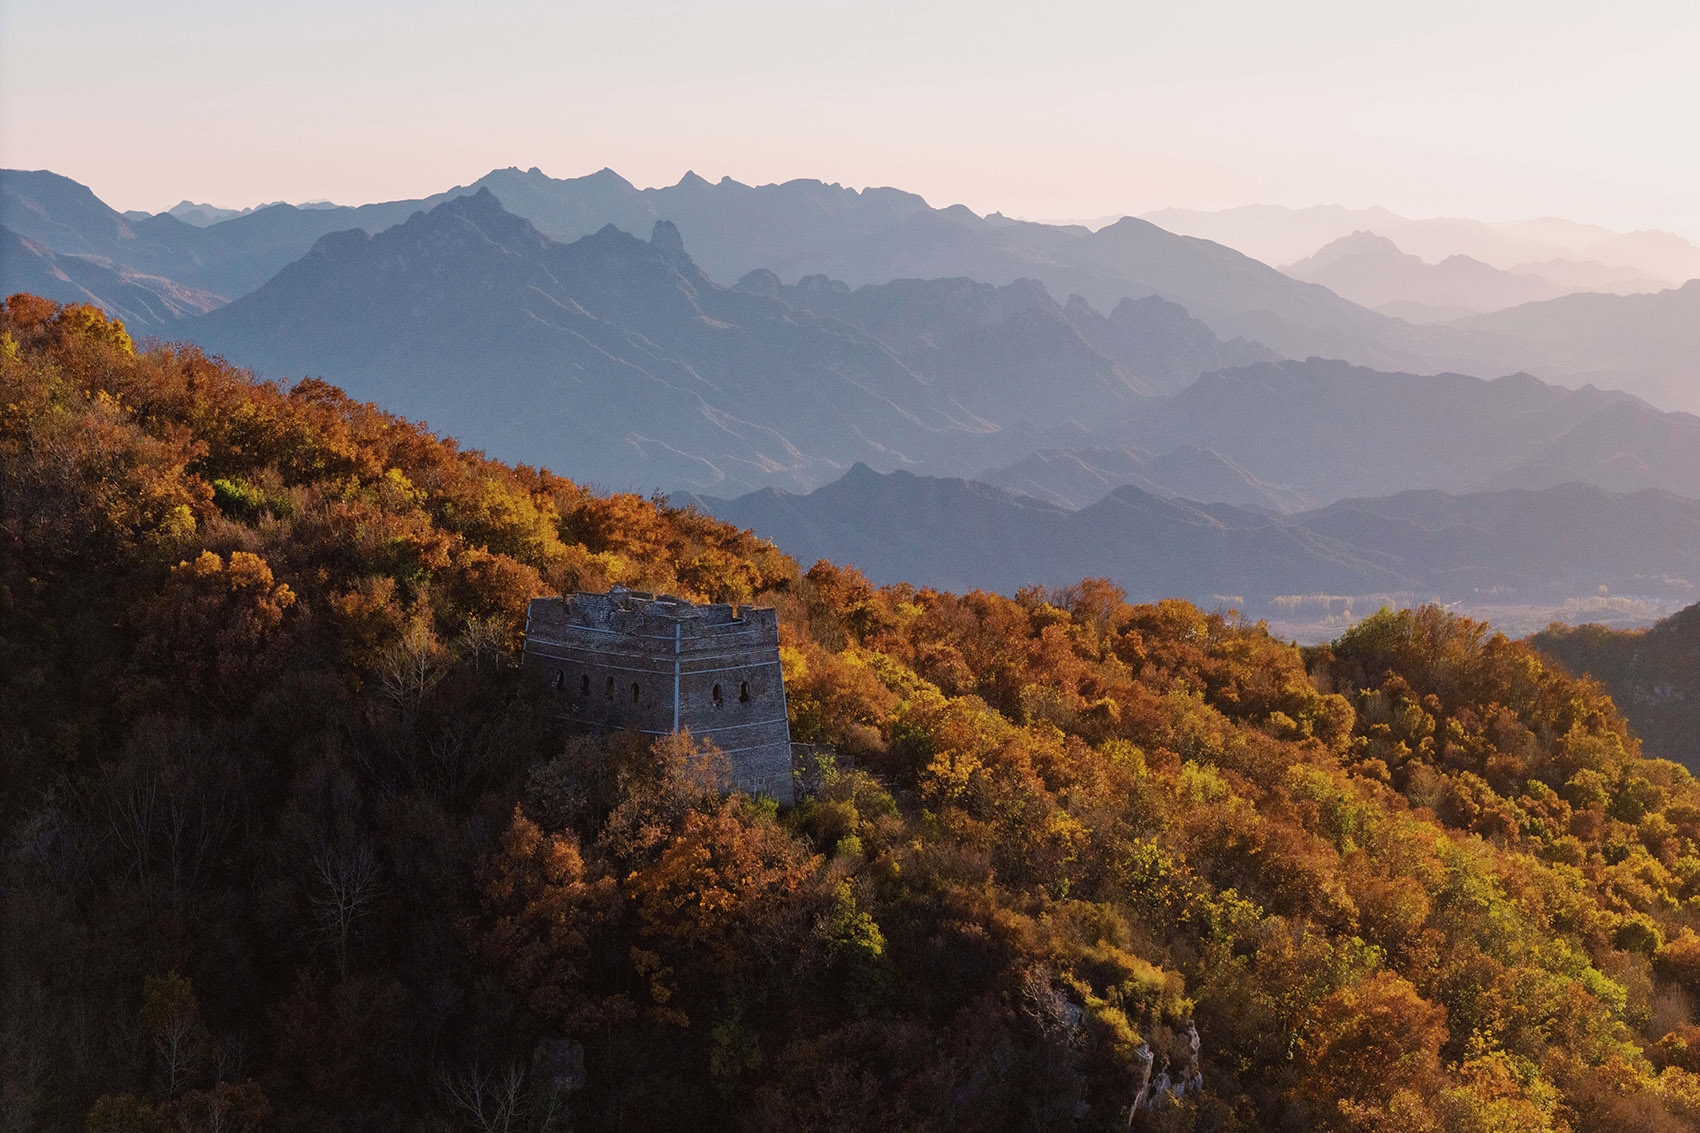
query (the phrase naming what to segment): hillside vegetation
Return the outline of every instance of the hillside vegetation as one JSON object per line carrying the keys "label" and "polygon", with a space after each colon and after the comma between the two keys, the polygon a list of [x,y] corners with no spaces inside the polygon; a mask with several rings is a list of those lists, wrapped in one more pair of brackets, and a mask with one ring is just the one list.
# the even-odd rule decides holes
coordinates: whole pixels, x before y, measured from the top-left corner
{"label": "hillside vegetation", "polygon": [[[283,391],[186,347],[140,349],[99,311],[14,295],[0,316],[0,750],[5,751],[0,1038],[7,1128],[319,1130],[617,1128],[1123,1129],[1150,1061],[1184,1076],[1196,1026],[1202,1087],[1132,1116],[1134,1128],[1242,1130],[1679,1130],[1699,1122],[1700,788],[1678,765],[1645,759],[1601,687],[1548,667],[1531,648],[1434,609],[1374,616],[1331,647],[1302,652],[1251,626],[1174,601],[1134,607],[1105,582],[1007,596],[882,587],[824,561],[804,572],[765,542],[698,514],[492,462],[310,380]],[[514,665],[527,597],[617,583],[779,607],[794,739],[838,746],[819,793],[791,810],[716,791],[716,757],[683,738],[656,746],[563,735]]]}
{"label": "hillside vegetation", "polygon": [[1572,672],[1599,680],[1631,723],[1648,753],[1700,768],[1700,606],[1692,605],[1644,630],[1615,630],[1599,625],[1566,626],[1556,623],[1534,637],[1531,643],[1543,653],[1558,659]]}

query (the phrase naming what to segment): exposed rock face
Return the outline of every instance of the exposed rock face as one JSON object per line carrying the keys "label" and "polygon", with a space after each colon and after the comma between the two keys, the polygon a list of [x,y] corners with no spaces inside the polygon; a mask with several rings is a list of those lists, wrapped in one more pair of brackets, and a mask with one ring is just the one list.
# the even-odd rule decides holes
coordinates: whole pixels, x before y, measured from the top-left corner
{"label": "exposed rock face", "polygon": [[1182,1066],[1184,1074],[1179,1084],[1186,1092],[1197,1092],[1203,1088],[1203,1078],[1200,1064],[1201,1040],[1194,1020],[1189,1019],[1184,1032],[1186,1056]]}
{"label": "exposed rock face", "polygon": [[1154,1058],[1148,1042],[1141,1042],[1134,1052],[1135,1066],[1132,1095],[1133,1099],[1128,1115],[1128,1128],[1132,1127],[1135,1117],[1141,1109],[1150,1084]]}
{"label": "exposed rock face", "polygon": [[1156,1074],[1152,1075],[1153,1055],[1148,1043],[1142,1043],[1135,1053],[1134,1101],[1129,1111],[1128,1128],[1133,1128],[1137,1114],[1159,1111],[1203,1089],[1203,1078],[1200,1061],[1201,1041],[1194,1021],[1189,1019],[1183,1032],[1179,1035],[1173,1059],[1162,1057],[1155,1058]]}

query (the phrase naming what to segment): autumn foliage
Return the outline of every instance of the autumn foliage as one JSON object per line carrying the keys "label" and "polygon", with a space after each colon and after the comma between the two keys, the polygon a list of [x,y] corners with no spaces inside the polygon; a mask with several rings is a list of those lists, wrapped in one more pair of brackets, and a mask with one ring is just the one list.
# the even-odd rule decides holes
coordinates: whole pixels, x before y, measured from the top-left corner
{"label": "autumn foliage", "polygon": [[[1367,1130],[1681,1130],[1700,1121],[1700,786],[1678,765],[1646,759],[1607,696],[1476,623],[1433,609],[1378,614],[1329,646],[1300,651],[1253,626],[1179,602],[1134,607],[1104,581],[1003,596],[873,586],[847,566],[799,567],[751,535],[638,496],[600,497],[549,473],[490,462],[310,379],[281,390],[185,347],[137,346],[100,313],[14,296],[0,320],[0,749],[5,750],[0,1037],[6,1120],[20,1128],[156,1129],[751,1128]],[[819,792],[793,808],[719,792],[718,753],[691,740],[570,736],[514,665],[527,597],[615,583],[778,607],[794,739],[836,747]],[[1201,1035],[1203,1088],[1129,1115],[1144,1058],[1179,1067],[1189,1021]],[[582,1050],[583,1080],[550,1080],[540,1051]]]}

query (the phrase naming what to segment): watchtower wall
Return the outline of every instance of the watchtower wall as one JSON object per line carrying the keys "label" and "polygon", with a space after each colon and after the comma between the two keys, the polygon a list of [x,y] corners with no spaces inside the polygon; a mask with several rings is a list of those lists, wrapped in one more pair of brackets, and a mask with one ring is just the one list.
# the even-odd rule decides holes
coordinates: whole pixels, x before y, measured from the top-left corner
{"label": "watchtower wall", "polygon": [[532,599],[528,609],[524,662],[553,690],[563,714],[595,728],[632,729],[658,737],[684,729],[713,743],[728,755],[734,788],[793,802],[794,789],[786,702],[779,653],[777,613],[772,609],[693,603],[673,597],[616,589],[608,593]]}

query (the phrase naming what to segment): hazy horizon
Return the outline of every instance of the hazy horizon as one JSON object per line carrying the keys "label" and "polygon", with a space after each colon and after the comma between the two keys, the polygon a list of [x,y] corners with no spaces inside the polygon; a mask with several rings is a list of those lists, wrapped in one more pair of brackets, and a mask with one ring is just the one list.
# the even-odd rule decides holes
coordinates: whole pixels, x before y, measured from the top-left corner
{"label": "hazy horizon", "polygon": [[1180,207],[1378,205],[1408,216],[1502,220],[1557,216],[1621,230],[1664,228],[1700,242],[1700,139],[1682,123],[1682,109],[1700,104],[1700,74],[1689,63],[1700,40],[1700,8],[1667,0],[1640,0],[1606,12],[1581,4],[1359,6],[1329,2],[1278,11],[1240,0],[1186,6],[1071,3],[1038,20],[1014,3],[704,3],[670,0],[563,10],[531,0],[488,6],[302,3],[285,12],[179,0],[138,8],[107,0],[22,1],[0,8],[0,164],[73,176],[118,209],[164,210],[184,199],[238,208],[278,199],[356,204],[432,193],[510,164],[570,177],[608,165],[639,186],[674,184],[685,170],[755,184],[806,177],[855,186],[889,185],[920,193],[932,203],[1028,217],[1098,217]]}
{"label": "hazy horizon", "polygon": [[[286,203],[296,207],[337,206],[353,207],[415,198],[470,185],[489,173],[503,169],[537,170],[556,180],[572,180],[597,173],[606,167],[624,178],[621,170],[608,166],[562,171],[512,164],[481,170],[476,176],[463,176],[441,185],[424,185],[395,197],[361,199],[311,198],[295,199],[277,198],[235,201],[214,199],[187,193],[157,207],[132,209],[157,214],[185,203],[239,211]],[[1092,215],[1038,215],[1017,213],[995,207],[968,207],[981,216],[999,213],[1011,219],[1053,225],[1078,225],[1098,229],[1125,217],[1142,217],[1167,211],[1229,213],[1248,208],[1283,208],[1298,212],[1321,210],[1365,211],[1387,207],[1377,200],[1354,204],[1320,200],[1302,203],[1245,201],[1203,209],[1181,201]],[[1573,216],[1521,214],[1405,214],[1391,208],[1387,210],[1410,220],[1470,220],[1493,224],[1556,220],[1598,225],[1623,234],[1662,230],[1657,227],[1627,228]],[[669,188],[694,175],[715,183],[724,177],[749,186],[760,186],[796,180],[825,180],[803,172],[767,180],[748,180],[729,174],[710,177],[690,168],[675,177],[650,183],[632,182],[639,191]],[[825,182],[860,192],[885,188],[914,192],[906,185],[889,183],[845,184],[841,182]],[[125,210],[96,185],[87,185],[96,196],[121,211]],[[966,202],[925,197],[930,207],[943,208]],[[1700,233],[1692,234],[1669,228],[1663,229],[1700,244]],[[63,170],[43,166],[37,168],[67,176]],[[12,164],[2,167],[24,169],[31,167]]]}

